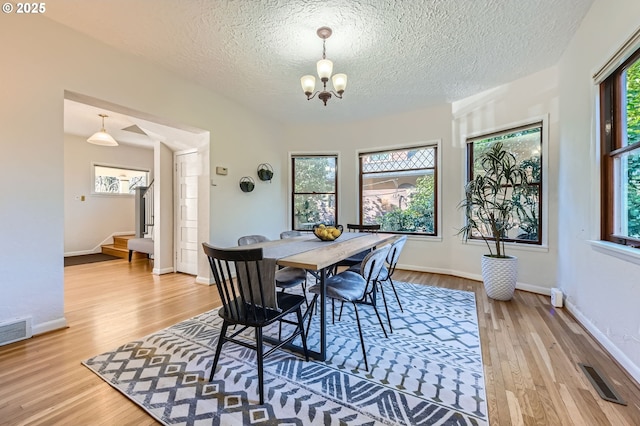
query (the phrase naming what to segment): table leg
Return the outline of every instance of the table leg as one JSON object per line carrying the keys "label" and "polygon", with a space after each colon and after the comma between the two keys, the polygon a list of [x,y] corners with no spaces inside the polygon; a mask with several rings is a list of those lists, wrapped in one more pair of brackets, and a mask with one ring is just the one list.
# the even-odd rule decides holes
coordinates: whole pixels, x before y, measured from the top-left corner
{"label": "table leg", "polygon": [[[320,270],[318,275],[313,274],[319,278],[320,286],[321,291],[319,295],[320,309],[320,346],[319,351],[308,350],[309,357],[321,361],[326,360],[326,348],[327,344],[326,335],[326,285],[327,269]],[[292,343],[287,344],[282,346],[283,348],[302,354],[304,349],[300,346]],[[275,345],[279,345],[280,341],[274,337],[268,336],[263,336],[263,340],[268,343]],[[307,316],[313,317],[311,310],[316,308],[312,304],[305,313],[302,320],[305,321]]]}
{"label": "table leg", "polygon": [[326,268],[323,268],[320,272],[320,338],[320,360],[324,361],[326,358],[326,283]]}

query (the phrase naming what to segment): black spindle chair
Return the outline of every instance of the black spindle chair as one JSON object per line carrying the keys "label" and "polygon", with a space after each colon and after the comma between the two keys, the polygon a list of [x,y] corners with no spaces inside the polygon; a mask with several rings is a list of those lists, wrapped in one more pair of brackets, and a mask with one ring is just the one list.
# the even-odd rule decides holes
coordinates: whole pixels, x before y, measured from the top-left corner
{"label": "black spindle chair", "polygon": [[[224,342],[231,342],[257,351],[258,380],[260,404],[264,404],[263,367],[263,359],[284,345],[293,341],[296,337],[301,336],[305,359],[309,361],[301,307],[305,300],[303,296],[275,291],[275,262],[263,259],[263,248],[239,249],[220,249],[203,242],[203,249],[207,256],[223,306],[219,310],[219,315],[223,320],[209,381],[213,379]],[[263,328],[276,322],[289,324],[297,326],[292,334],[284,339],[280,339],[278,344],[267,351],[263,352]],[[255,328],[256,344],[235,338],[247,328]],[[240,329],[227,336],[228,326],[241,325]],[[286,320],[285,316],[295,313],[298,321]]]}

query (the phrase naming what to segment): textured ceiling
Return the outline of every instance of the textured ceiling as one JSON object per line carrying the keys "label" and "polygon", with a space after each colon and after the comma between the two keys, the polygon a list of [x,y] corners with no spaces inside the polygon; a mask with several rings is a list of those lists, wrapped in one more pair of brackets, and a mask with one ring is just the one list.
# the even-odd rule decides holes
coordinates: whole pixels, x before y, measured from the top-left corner
{"label": "textured ceiling", "polygon": [[[111,0],[107,1],[59,0],[48,6],[46,16],[116,48],[142,57],[282,122],[343,121],[368,118],[451,102],[555,65],[594,0],[328,0],[322,1],[300,0]],[[307,102],[298,81],[303,74],[315,74],[315,63],[322,55],[322,42],[316,35],[317,28],[327,25],[334,30],[326,45],[327,57],[334,62],[334,71],[348,74],[348,83],[343,100],[332,99],[326,108],[317,98]]]}

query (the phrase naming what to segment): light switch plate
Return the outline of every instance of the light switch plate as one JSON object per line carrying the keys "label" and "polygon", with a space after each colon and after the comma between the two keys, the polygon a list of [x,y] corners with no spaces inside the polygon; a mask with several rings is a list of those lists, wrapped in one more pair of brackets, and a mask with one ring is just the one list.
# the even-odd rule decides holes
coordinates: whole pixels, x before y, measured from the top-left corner
{"label": "light switch plate", "polygon": [[216,169],[216,174],[219,175],[227,175],[228,173],[228,171],[226,167],[217,166]]}

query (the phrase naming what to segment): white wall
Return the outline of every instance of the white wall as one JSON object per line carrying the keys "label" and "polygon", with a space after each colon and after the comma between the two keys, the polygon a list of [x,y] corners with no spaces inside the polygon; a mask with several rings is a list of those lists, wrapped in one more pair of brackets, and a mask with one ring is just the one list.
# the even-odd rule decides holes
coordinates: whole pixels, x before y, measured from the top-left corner
{"label": "white wall", "polygon": [[[100,252],[100,244],[112,235],[135,231],[135,196],[114,196],[92,194],[93,186],[92,164],[96,163],[150,171],[150,180],[153,180],[153,150],[130,146],[122,144],[116,148],[99,146],[87,143],[86,138],[64,134],[64,255],[73,255]],[[77,198],[85,196],[85,202]]]}
{"label": "white wall", "polygon": [[[507,244],[506,250],[508,254],[517,256],[519,260],[518,288],[550,295],[550,289],[556,285],[558,203],[557,205],[558,191],[558,73],[556,68],[552,67],[529,76],[462,100],[452,104],[453,122],[453,143],[460,148],[459,164],[464,165],[466,160],[464,149],[466,137],[481,134],[535,121],[541,117],[545,120],[548,151],[543,152],[544,175],[543,180],[543,246],[534,246]],[[469,242],[464,244],[459,240],[453,247],[454,270],[462,272],[463,276],[479,278],[480,270],[479,257],[487,251],[486,244],[479,242]],[[455,188],[459,200],[463,198],[463,190],[461,186]],[[458,227],[462,222],[462,215],[458,212],[457,219]],[[458,169],[457,173],[464,177],[466,169]]]}
{"label": "white wall", "polygon": [[163,143],[156,141],[154,151],[154,168],[159,171],[156,174],[154,200],[154,261],[153,274],[173,273],[175,268],[174,259],[174,195],[173,191],[174,185],[174,170],[173,152]]}
{"label": "white wall", "polygon": [[596,88],[591,77],[639,27],[640,3],[636,0],[596,0],[559,64],[560,108],[560,142],[559,211],[562,212],[559,223],[559,267],[558,280],[560,286],[566,294],[569,307],[580,320],[634,377],[640,382],[640,257],[635,249],[628,249],[629,257],[606,250],[589,241],[599,239],[600,223],[599,204],[599,142],[596,136]]}
{"label": "white wall", "polygon": [[281,126],[224,98],[213,92],[176,76],[136,57],[124,54],[40,16],[30,16],[28,20],[12,13],[1,18],[0,39],[12,41],[2,47],[4,67],[0,67],[0,77],[4,82],[0,99],[0,143],[4,152],[0,159],[0,234],[3,243],[0,247],[0,321],[26,315],[33,316],[34,332],[38,333],[64,326],[63,262],[64,246],[64,159],[63,104],[65,90],[85,95],[211,132],[211,163],[229,166],[229,176],[217,180],[219,185],[211,190],[211,231],[209,240],[216,244],[227,245],[233,243],[249,224],[260,224],[266,229],[280,229],[286,225],[281,211],[284,198],[276,185],[258,187],[249,198],[237,188],[237,179],[246,172],[254,175],[257,163],[276,159],[282,132]]}
{"label": "white wall", "polygon": [[[463,222],[463,214],[456,208],[463,195],[463,183],[465,176],[465,135],[487,131],[546,114],[551,116],[549,130],[552,148],[549,157],[550,186],[544,189],[551,195],[548,222],[554,231],[557,223],[556,207],[557,145],[557,71],[552,68],[476,96],[453,104],[368,120],[329,126],[301,126],[288,128],[285,142],[290,151],[316,152],[333,151],[339,153],[339,223],[343,224],[358,220],[358,176],[357,151],[401,146],[418,142],[440,141],[440,226],[438,238],[411,236],[400,258],[400,268],[450,274],[480,279],[480,257],[486,250],[485,244],[463,244],[456,234]],[[551,248],[509,248],[520,260],[518,288],[549,294],[549,289],[555,285],[556,255],[556,233],[551,231],[549,239]]]}
{"label": "white wall", "polygon": [[[283,147],[290,152],[299,153],[317,153],[331,152],[339,154],[338,173],[338,224],[358,223],[358,161],[357,152],[380,148],[389,148],[422,142],[441,141],[443,182],[441,197],[442,209],[444,213],[441,217],[442,238],[410,237],[406,245],[400,261],[403,266],[421,270],[447,271],[451,268],[449,250],[453,240],[455,221],[450,212],[454,209],[458,200],[457,189],[461,182],[459,175],[458,150],[451,146],[451,116],[449,104],[440,107],[418,110],[392,116],[380,117],[369,120],[341,124],[292,126],[287,129]],[[284,192],[288,191],[289,179],[282,182]],[[349,102],[346,100],[334,102]]]}

